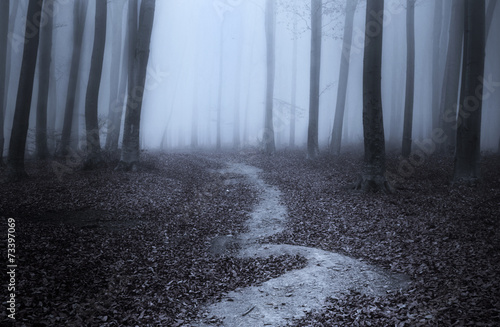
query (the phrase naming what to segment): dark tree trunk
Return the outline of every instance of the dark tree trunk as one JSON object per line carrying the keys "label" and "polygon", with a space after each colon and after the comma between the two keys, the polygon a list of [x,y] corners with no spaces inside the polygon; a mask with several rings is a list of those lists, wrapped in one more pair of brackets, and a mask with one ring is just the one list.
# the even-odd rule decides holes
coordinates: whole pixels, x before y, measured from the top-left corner
{"label": "dark tree trunk", "polygon": [[308,158],[312,159],[316,158],[319,152],[318,139],[319,100],[320,74],[321,60],[322,14],[322,0],[311,0],[311,46],[310,79],[309,112],[308,137],[307,146]]}
{"label": "dark tree trunk", "polygon": [[198,99],[199,95],[198,84],[195,84],[194,98],[192,111],[191,124],[191,147],[195,149],[198,148],[198,130],[199,122],[198,124],[199,115],[199,111],[198,106],[199,102]]}
{"label": "dark tree trunk", "polygon": [[441,95],[439,91],[442,84],[441,77],[441,72],[442,72],[440,63],[441,51],[441,38],[443,15],[443,2],[440,0],[435,0],[434,9],[433,34],[432,63],[432,82],[432,125],[433,129],[438,128],[439,126],[439,121],[440,105]]}
{"label": "dark tree trunk", "polygon": [[415,0],[408,0],[407,3],[407,59],[406,82],[405,108],[404,113],[403,135],[402,142],[402,153],[403,157],[407,157],[411,154],[412,136],[413,114],[414,92],[414,82],[415,60],[415,39],[414,37],[415,33],[414,16]]}
{"label": "dark tree trunk", "polygon": [[[110,89],[110,104],[108,114],[107,126],[106,143],[105,147],[107,151],[114,152],[118,150],[118,145],[125,94],[126,90],[127,76],[127,44],[122,45],[122,36],[123,24],[122,22],[124,6],[127,3],[123,0],[117,1],[109,3],[113,6],[109,12],[113,22],[112,26],[112,55]],[[133,4],[133,1],[128,3]]]}
{"label": "dark tree trunk", "polygon": [[292,59],[292,77],[291,98],[290,129],[289,144],[291,148],[295,146],[296,119],[296,101],[297,79],[297,75],[298,41],[297,39],[298,37],[297,27],[298,23],[298,19],[297,15],[294,15],[293,22],[293,32],[294,38],[293,42]]}
{"label": "dark tree trunk", "polygon": [[69,76],[69,80],[66,93],[66,98],[63,128],[61,137],[60,154],[64,156],[68,155],[70,145],[72,129],[76,107],[76,99],[77,89],[80,72],[80,66],[82,45],[83,35],[85,27],[85,19],[87,11],[87,2],[83,0],[75,2],[74,13],[74,22],[73,26],[74,30],[73,37],[73,45],[71,66]]}
{"label": "dark tree trunk", "polygon": [[54,1],[52,0],[45,0],[43,17],[46,23],[41,27],[40,34],[39,61],[39,85],[37,106],[36,119],[36,157],[43,160],[47,158],[49,154],[47,139],[47,111],[49,95],[50,77],[50,69],[52,62],[52,48]]}
{"label": "dark tree trunk", "polygon": [[106,31],[107,1],[96,1],[96,15],[95,19],[94,42],[86,96],[85,107],[86,137],[87,157],[85,163],[85,168],[91,168],[96,164],[102,161],[99,131],[98,112],[98,108],[99,90],[101,81],[104,53],[106,41]]}
{"label": "dark tree trunk", "polygon": [[267,75],[266,98],[265,120],[264,125],[264,132],[263,137],[264,149],[267,154],[273,154],[275,151],[275,144],[273,120],[273,107],[274,93],[275,71],[275,7],[274,0],[266,0],[266,7],[265,26],[266,34],[267,56]]}
{"label": "dark tree trunk", "polygon": [[139,160],[140,150],[140,121],[142,106],[150,49],[150,43],[154,19],[155,7],[155,0],[143,0],[141,4],[139,20],[139,25],[135,44],[136,46],[135,54],[131,59],[133,63],[132,75],[130,80],[131,84],[128,90],[131,90],[128,95],[125,118],[122,150],[120,163],[118,167],[120,169],[131,170],[135,171]]}
{"label": "dark tree trunk", "polygon": [[376,16],[383,16],[384,6],[384,0],[367,0],[366,15],[366,25],[363,70],[363,119],[364,141],[364,165],[362,175],[354,186],[354,189],[363,190],[364,192],[375,191],[391,192],[392,188],[386,180],[385,175],[386,168],[385,159],[385,142],[383,120],[381,89],[381,75],[383,32],[383,26]]}
{"label": "dark tree trunk", "polygon": [[457,140],[454,167],[454,181],[473,181],[480,178],[480,146],[481,128],[482,94],[477,94],[482,91],[482,83],[484,71],[485,43],[485,0],[466,0],[465,5],[465,13],[463,73],[460,100],[460,107],[457,134]]}
{"label": "dark tree trunk", "polygon": [[440,108],[440,125],[446,137],[444,142],[441,145],[441,151],[448,151],[452,152],[455,146],[457,106],[457,99],[459,94],[460,74],[461,69],[462,49],[464,0],[453,0],[452,11],[449,32],[448,49],[445,67],[445,72],[443,81],[442,92],[443,99]]}
{"label": "dark tree trunk", "polygon": [[9,13],[10,1],[0,1],[0,167],[4,166],[3,158],[4,148],[4,120],[6,97],[7,92],[6,92],[8,83],[7,82],[8,77],[6,73],[7,73],[7,54],[8,44],[9,22]]}
{"label": "dark tree trunk", "polygon": [[30,0],[28,4],[26,25],[25,30],[25,41],[22,57],[22,62],[16,104],[9,147],[7,166],[8,168],[8,178],[12,180],[17,180],[27,176],[24,166],[24,161],[26,142],[29,124],[30,110],[36,65],[38,53],[39,37],[39,27],[36,23],[38,16],[37,14],[41,12],[43,4],[43,0]]}
{"label": "dark tree trunk", "polygon": [[[239,69],[240,65],[238,64],[236,69],[238,70],[235,77],[236,81],[234,105],[233,130],[233,146],[235,149],[239,149],[241,145],[240,136],[240,91],[241,93],[240,84],[241,86]],[[241,56],[238,52],[238,57]]]}
{"label": "dark tree trunk", "polygon": [[342,51],[338,87],[334,123],[331,136],[330,151],[337,156],[340,152],[341,147],[342,131],[344,120],[344,116],[348,81],[350,56],[353,31],[353,27],[354,17],[358,2],[358,0],[347,0],[346,7],[346,16],[345,20]]}

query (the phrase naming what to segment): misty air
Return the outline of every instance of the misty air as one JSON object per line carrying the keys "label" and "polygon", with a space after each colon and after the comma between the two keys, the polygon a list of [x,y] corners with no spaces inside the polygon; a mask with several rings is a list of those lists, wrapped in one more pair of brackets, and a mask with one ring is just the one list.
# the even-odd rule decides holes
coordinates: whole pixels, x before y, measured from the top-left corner
{"label": "misty air", "polygon": [[7,326],[166,326],[176,327],[245,326],[498,326],[500,322],[500,65],[500,10],[496,0],[0,0],[0,222],[3,272],[0,324]]}

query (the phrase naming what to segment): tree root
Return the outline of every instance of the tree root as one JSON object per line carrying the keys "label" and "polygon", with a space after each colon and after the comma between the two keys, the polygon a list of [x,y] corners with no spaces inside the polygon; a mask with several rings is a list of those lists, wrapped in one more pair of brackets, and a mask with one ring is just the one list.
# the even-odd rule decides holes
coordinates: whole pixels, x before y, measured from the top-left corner
{"label": "tree root", "polygon": [[359,191],[366,193],[372,193],[381,192],[385,194],[390,194],[395,193],[395,189],[390,184],[383,175],[361,175],[354,184],[351,185],[351,189]]}

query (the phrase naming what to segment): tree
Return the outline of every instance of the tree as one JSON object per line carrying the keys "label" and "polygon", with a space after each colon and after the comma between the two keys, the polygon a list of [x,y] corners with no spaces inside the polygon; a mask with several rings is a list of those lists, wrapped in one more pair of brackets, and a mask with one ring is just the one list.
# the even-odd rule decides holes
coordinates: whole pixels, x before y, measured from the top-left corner
{"label": "tree", "polygon": [[221,25],[220,40],[219,71],[219,86],[218,93],[217,116],[216,139],[216,149],[219,150],[221,149],[221,131],[222,109],[222,99],[223,69],[224,41],[223,43],[224,35],[224,26],[223,21]]}
{"label": "tree", "polygon": [[312,159],[316,158],[319,152],[318,139],[319,100],[320,92],[320,79],[321,57],[322,20],[322,0],[311,0],[311,47],[310,70],[310,84],[309,107],[308,143],[307,141],[308,158]]}
{"label": "tree", "polygon": [[8,34],[9,30],[9,13],[10,1],[1,1],[0,4],[0,167],[4,166],[3,158],[4,146],[4,116],[6,99],[7,73],[6,69],[7,63]]}
{"label": "tree", "polygon": [[340,153],[341,145],[342,132],[344,117],[348,80],[350,55],[353,31],[353,27],[354,17],[358,2],[358,0],[346,0],[346,16],[344,26],[343,42],[339,76],[335,115],[330,144],[330,151],[337,156]]}
{"label": "tree", "polygon": [[485,48],[485,0],[466,0],[465,4],[464,27],[464,48],[462,81],[460,97],[459,119],[457,123],[457,139],[454,166],[454,181],[473,181],[480,178],[480,147],[481,125],[482,100]]}
{"label": "tree", "polygon": [[452,6],[452,11],[450,23],[445,70],[442,89],[442,98],[440,109],[440,125],[446,137],[445,141],[441,146],[441,151],[445,151],[453,149],[455,145],[455,135],[457,108],[457,100],[459,93],[460,73],[461,69],[462,51],[463,25],[464,0],[454,0]]}
{"label": "tree", "polygon": [[274,93],[275,71],[275,15],[274,0],[267,0],[266,5],[265,28],[266,32],[267,60],[267,75],[266,98],[265,120],[264,125],[264,133],[263,138],[265,153],[270,154],[275,153],[274,125],[273,127],[273,107]]}
{"label": "tree", "polygon": [[44,11],[43,15],[45,24],[42,25],[40,32],[39,63],[39,85],[37,106],[36,119],[36,155],[38,159],[46,159],[49,153],[47,141],[47,111],[49,95],[50,77],[50,69],[52,62],[52,46],[53,24],[53,17],[54,13],[53,8],[54,4],[54,0],[45,0],[44,7]]}
{"label": "tree", "polygon": [[290,147],[295,147],[296,117],[296,104],[297,76],[298,42],[297,37],[298,39],[297,27],[298,23],[298,19],[297,15],[293,15],[293,33],[294,37],[293,41],[292,60],[292,77],[291,84],[292,82],[291,93],[291,103],[290,126],[290,132],[289,143]]}
{"label": "tree", "polygon": [[26,20],[24,40],[25,40],[22,59],[19,83],[12,129],[9,146],[7,165],[9,179],[14,180],[22,179],[27,176],[24,165],[24,161],[26,142],[29,124],[29,120],[30,110],[36,65],[38,53],[39,37],[39,24],[37,24],[38,16],[42,9],[43,4],[43,0],[30,0],[28,4]]}
{"label": "tree", "polygon": [[[439,127],[439,118],[441,94],[439,93],[440,85],[442,85],[442,81],[440,84],[441,71],[442,72],[440,63],[441,51],[441,38],[443,15],[442,16],[443,8],[443,2],[439,0],[436,0],[434,6],[433,33],[432,62],[432,82],[432,123],[433,129]],[[413,5],[413,12],[414,10],[414,3]]]}
{"label": "tree", "polygon": [[80,72],[80,67],[82,44],[83,36],[85,25],[85,18],[87,11],[87,1],[83,0],[75,2],[74,12],[73,37],[73,44],[71,64],[68,84],[67,88],[63,127],[61,137],[60,154],[64,156],[68,155],[69,151],[76,101],[77,88]]}
{"label": "tree", "polygon": [[155,0],[142,0],[139,17],[139,25],[135,42],[135,55],[131,57],[133,68],[131,72],[129,91],[127,102],[124,126],[123,143],[120,163],[118,169],[132,170],[135,171],[139,160],[140,148],[139,138],[140,134],[140,121],[147,69],[150,51],[150,43],[153,25],[155,8]]}
{"label": "tree", "polygon": [[106,37],[107,1],[96,1],[95,29],[94,30],[94,40],[89,77],[85,102],[86,144],[87,142],[87,156],[84,167],[89,168],[102,161],[99,131],[98,112],[98,105],[99,91],[101,80]]}
{"label": "tree", "polygon": [[[112,23],[113,21],[111,32],[112,36],[111,55],[113,59],[111,65],[110,98],[110,105],[108,113],[106,141],[105,149],[113,152],[118,150],[118,144],[121,126],[121,121],[124,104],[124,99],[126,91],[127,75],[128,45],[128,38],[123,46],[122,43],[122,37],[123,23],[122,23],[124,7],[126,3],[124,0],[110,2],[111,7],[109,12]],[[130,0],[129,4],[135,3]]]}
{"label": "tree", "polygon": [[415,7],[415,0],[407,0],[407,20],[406,24],[407,30],[407,59],[406,82],[406,90],[403,131],[402,148],[402,153],[403,157],[407,157],[411,154],[412,136],[413,114],[414,92],[414,82],[415,60],[415,32],[414,30],[415,26],[414,21],[415,15],[414,11]]}
{"label": "tree", "polygon": [[366,13],[366,23],[364,55],[363,66],[363,120],[364,142],[364,163],[362,175],[354,186],[354,188],[365,192],[374,191],[392,192],[392,188],[387,181],[385,177],[386,166],[385,163],[385,142],[383,120],[381,89],[381,69],[382,59],[383,29],[382,18],[384,10],[384,0],[367,0]]}

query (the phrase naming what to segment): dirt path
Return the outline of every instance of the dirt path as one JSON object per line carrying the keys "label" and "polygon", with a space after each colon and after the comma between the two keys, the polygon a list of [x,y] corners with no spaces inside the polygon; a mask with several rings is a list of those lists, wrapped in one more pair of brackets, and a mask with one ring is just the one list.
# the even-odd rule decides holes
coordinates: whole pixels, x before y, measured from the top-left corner
{"label": "dirt path", "polygon": [[395,276],[355,259],[342,255],[313,248],[281,244],[262,244],[257,241],[284,230],[288,209],[280,202],[281,192],[275,187],[267,184],[259,176],[259,168],[233,162],[225,169],[218,171],[224,176],[239,176],[255,187],[259,193],[259,202],[252,212],[248,221],[248,232],[237,236],[235,240],[240,244],[239,257],[265,257],[284,254],[299,255],[307,258],[307,266],[302,269],[289,272],[277,278],[273,278],[258,286],[247,287],[230,292],[224,299],[207,307],[204,322],[199,322],[196,326],[216,326],[218,321],[222,321],[222,326],[230,327],[239,326],[281,326],[295,318],[300,318],[310,311],[320,309],[324,304],[327,297],[338,297],[344,292],[354,289],[362,293],[382,295],[406,286],[405,276]]}

